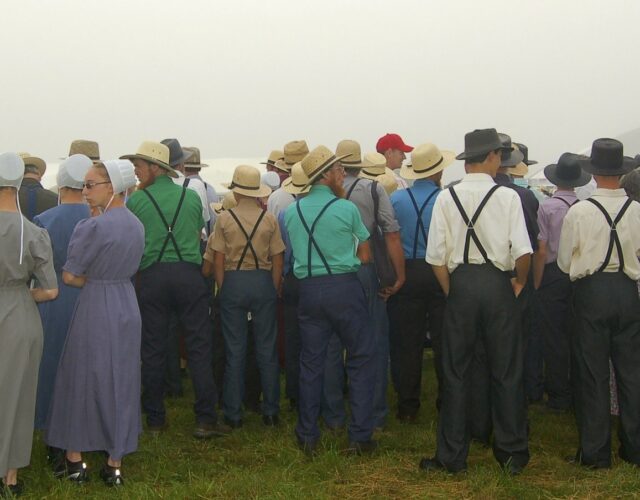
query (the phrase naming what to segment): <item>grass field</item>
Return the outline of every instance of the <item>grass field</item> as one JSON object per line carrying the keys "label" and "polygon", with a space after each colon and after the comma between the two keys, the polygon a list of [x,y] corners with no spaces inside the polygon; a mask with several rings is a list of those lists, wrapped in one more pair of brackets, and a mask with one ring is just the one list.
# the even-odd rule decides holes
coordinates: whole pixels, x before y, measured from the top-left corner
{"label": "grass field", "polygon": [[[640,498],[640,470],[622,462],[615,456],[613,469],[604,471],[589,471],[566,463],[563,458],[574,453],[577,437],[573,415],[547,414],[541,406],[531,408],[530,464],[519,477],[510,477],[499,470],[490,449],[472,444],[467,473],[453,476],[445,473],[426,474],[419,471],[417,465],[421,457],[434,454],[435,448],[434,380],[430,352],[426,350],[423,406],[417,424],[399,424],[394,417],[393,404],[386,429],[377,435],[381,448],[371,457],[346,456],[341,452],[347,445],[346,432],[338,436],[324,434],[319,455],[313,459],[306,458],[296,447],[293,432],[296,416],[284,401],[280,428],[265,428],[258,414],[245,414],[245,425],[228,437],[207,441],[197,441],[192,438],[193,419],[191,393],[188,389],[184,398],[168,401],[168,430],[158,438],[142,435],[138,452],[125,458],[123,470],[127,481],[123,490],[107,490],[97,475],[104,459],[96,453],[86,454],[91,473],[90,484],[79,486],[54,479],[46,464],[44,447],[38,437],[34,444],[32,465],[20,472],[26,488],[25,498],[152,498],[183,499],[228,498],[341,498],[346,499],[399,498]],[[395,400],[390,390],[389,401]]]}

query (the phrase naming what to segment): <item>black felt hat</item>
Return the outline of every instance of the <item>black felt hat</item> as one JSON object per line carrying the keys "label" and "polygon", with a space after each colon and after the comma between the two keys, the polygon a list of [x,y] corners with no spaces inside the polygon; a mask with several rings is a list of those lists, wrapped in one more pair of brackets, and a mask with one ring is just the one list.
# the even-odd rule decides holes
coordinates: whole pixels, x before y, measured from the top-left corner
{"label": "black felt hat", "polygon": [[619,141],[615,139],[605,138],[596,139],[593,143],[590,157],[580,161],[582,168],[591,174],[605,176],[618,176],[623,175],[633,170],[638,166],[638,162],[634,159],[623,155],[623,144]]}
{"label": "black felt hat", "polygon": [[591,179],[591,175],[582,169],[580,162],[587,157],[567,152],[562,154],[556,164],[547,165],[544,170],[545,177],[554,185],[564,187],[577,187],[586,185]]}
{"label": "black felt hat", "polygon": [[461,160],[477,157],[495,150],[504,149],[504,147],[497,132],[493,127],[488,129],[477,129],[465,135],[465,147],[463,152],[456,156],[456,159]]}

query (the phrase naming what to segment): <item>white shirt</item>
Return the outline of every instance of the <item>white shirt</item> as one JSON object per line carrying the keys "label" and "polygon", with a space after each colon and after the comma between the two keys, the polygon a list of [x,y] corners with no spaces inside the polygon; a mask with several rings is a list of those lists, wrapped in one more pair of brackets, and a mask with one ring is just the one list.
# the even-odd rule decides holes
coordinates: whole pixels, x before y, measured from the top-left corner
{"label": "white shirt", "polygon": [[219,203],[219,197],[216,192],[213,186],[207,183],[203,180],[199,174],[195,174],[188,176],[191,180],[190,183],[193,182],[193,179],[197,179],[198,181],[202,182],[205,187],[206,191],[207,204],[206,205],[209,213],[210,219],[209,218],[210,223],[209,226],[212,233],[215,222],[216,214],[213,208],[211,208],[211,203]]}
{"label": "white shirt", "polygon": [[[189,178],[189,183],[187,188],[192,190],[196,192],[200,198],[202,206],[203,212],[203,218],[205,223],[209,221],[210,217],[208,207],[206,190],[203,182],[197,179],[193,178]],[[172,178],[173,182],[179,186],[183,186],[186,178],[181,172],[177,171],[178,177],[176,178]]]}
{"label": "white shirt", "polygon": [[398,189],[406,189],[410,186],[406,179],[402,178],[399,174],[400,172],[400,168],[393,170],[393,172],[396,181],[398,184]]}
{"label": "white shirt", "polygon": [[281,187],[276,190],[272,192],[268,199],[267,206],[267,211],[273,214],[277,219],[281,211],[282,213],[289,205],[295,201],[295,199],[293,195],[287,192]]}
{"label": "white shirt", "polygon": [[[475,231],[487,254],[489,261],[498,268],[504,271],[510,271],[514,269],[516,259],[523,255],[532,253],[520,199],[515,191],[506,187],[500,187],[493,194],[483,209],[475,225]],[[427,245],[426,261],[430,264],[439,266],[446,265],[451,274],[459,265],[464,263],[464,251],[467,227],[450,193],[450,189],[446,189],[437,198],[434,206]],[[486,194],[496,184],[489,174],[473,173],[466,175],[454,188],[467,215],[471,219],[477,208]],[[486,263],[472,238],[469,247],[469,264]]]}
{"label": "white shirt", "polygon": [[[560,269],[569,275],[572,281],[594,274],[604,262],[610,241],[610,227],[601,211],[589,201],[580,201],[571,207],[565,217],[561,231],[557,262]],[[638,260],[640,253],[640,204],[633,201],[617,225],[617,233],[621,243],[624,260],[623,272],[633,280],[640,280],[640,264]],[[613,221],[627,199],[625,191],[621,189],[597,189],[591,197],[603,206]],[[610,260],[603,272],[617,272],[620,263],[615,244]]]}

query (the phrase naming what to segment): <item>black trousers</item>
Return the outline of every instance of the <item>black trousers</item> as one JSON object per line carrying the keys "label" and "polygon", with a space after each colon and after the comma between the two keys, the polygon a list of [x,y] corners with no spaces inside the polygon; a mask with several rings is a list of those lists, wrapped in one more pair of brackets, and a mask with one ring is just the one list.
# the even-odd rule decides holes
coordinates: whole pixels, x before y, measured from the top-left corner
{"label": "black trousers", "polygon": [[398,415],[415,415],[420,407],[423,350],[427,321],[432,342],[438,386],[440,386],[442,377],[441,356],[441,334],[445,303],[445,297],[430,265],[423,259],[411,259],[405,261],[406,281],[398,293],[390,297],[387,305],[390,327],[390,350],[391,370],[394,380],[394,386],[398,396]]}
{"label": "black trousers", "polygon": [[285,374],[286,380],[285,393],[287,398],[292,401],[297,401],[299,397],[300,356],[301,344],[298,322],[299,282],[292,272],[284,277],[283,287],[284,317],[285,347]]}
{"label": "black trousers", "polygon": [[523,383],[523,341],[519,313],[508,274],[489,264],[479,265],[460,265],[451,276],[450,292],[446,304],[442,334],[442,358],[443,382],[441,391],[442,403],[438,421],[436,458],[452,472],[465,468],[471,436],[468,411],[474,373],[472,367],[478,343],[486,354],[486,359],[490,376],[488,380],[491,400],[491,412],[494,434],[493,451],[498,463],[505,464],[510,461],[521,466],[527,465],[529,459],[524,388]]}
{"label": "black trousers", "polygon": [[198,423],[214,423],[217,419],[216,409],[217,393],[212,370],[212,346],[213,342],[212,327],[209,314],[209,291],[198,265],[190,263],[181,262],[177,263],[156,263],[137,274],[136,290],[142,319],[142,343],[141,348],[143,397],[142,403],[149,425],[162,425],[165,421],[165,411],[163,400],[165,387],[164,378],[165,374],[169,333],[169,322],[171,311],[175,311],[184,329],[188,364],[195,394],[194,412]]}
{"label": "black trousers", "polygon": [[544,384],[548,399],[548,406],[558,409],[568,409],[572,403],[572,395],[570,381],[570,352],[569,348],[570,336],[570,306],[572,287],[569,276],[561,271],[555,262],[546,264],[540,288],[535,292],[534,301],[533,327],[543,341],[544,369]]}
{"label": "black trousers", "polygon": [[576,281],[573,302],[575,317],[575,328],[571,344],[573,365],[575,406],[580,442],[577,456],[583,464],[607,468],[611,463],[610,401],[609,380],[609,357],[612,362],[617,382],[620,419],[619,437],[620,441],[619,455],[624,460],[640,466],[640,304],[636,282],[621,273],[606,273],[602,272]]}

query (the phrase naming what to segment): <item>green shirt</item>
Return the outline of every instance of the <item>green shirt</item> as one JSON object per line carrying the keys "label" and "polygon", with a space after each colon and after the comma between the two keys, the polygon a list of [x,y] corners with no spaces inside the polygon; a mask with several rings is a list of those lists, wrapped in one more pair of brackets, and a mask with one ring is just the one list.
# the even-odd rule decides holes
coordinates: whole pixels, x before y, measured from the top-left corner
{"label": "green shirt", "polygon": [[[202,215],[202,207],[200,199],[194,191],[187,189],[177,220],[173,228],[172,232],[183,261],[200,265],[202,261],[200,249],[200,236],[204,223]],[[144,226],[145,232],[145,248],[140,267],[140,271],[157,262],[168,233],[167,229],[157,210],[147,195],[141,191],[136,191],[128,199],[127,206],[138,218]],[[183,188],[177,185],[167,176],[156,177],[156,181],[145,189],[155,199],[163,214],[168,225],[172,223],[182,192]],[[181,262],[171,238],[167,243],[160,262]]]}
{"label": "green shirt", "polygon": [[[358,243],[368,240],[369,233],[363,223],[358,209],[351,201],[340,199],[331,204],[322,215],[313,231],[313,236],[333,275],[356,272],[362,264],[355,254]],[[297,210],[296,203],[290,204],[285,213],[285,224],[291,243],[294,259],[294,275],[299,278],[308,278],[308,260],[310,239]],[[321,209],[336,197],[328,186],[314,185],[308,195],[299,201],[301,212],[310,230]],[[329,274],[315,246],[311,247],[311,276],[321,276]]]}

